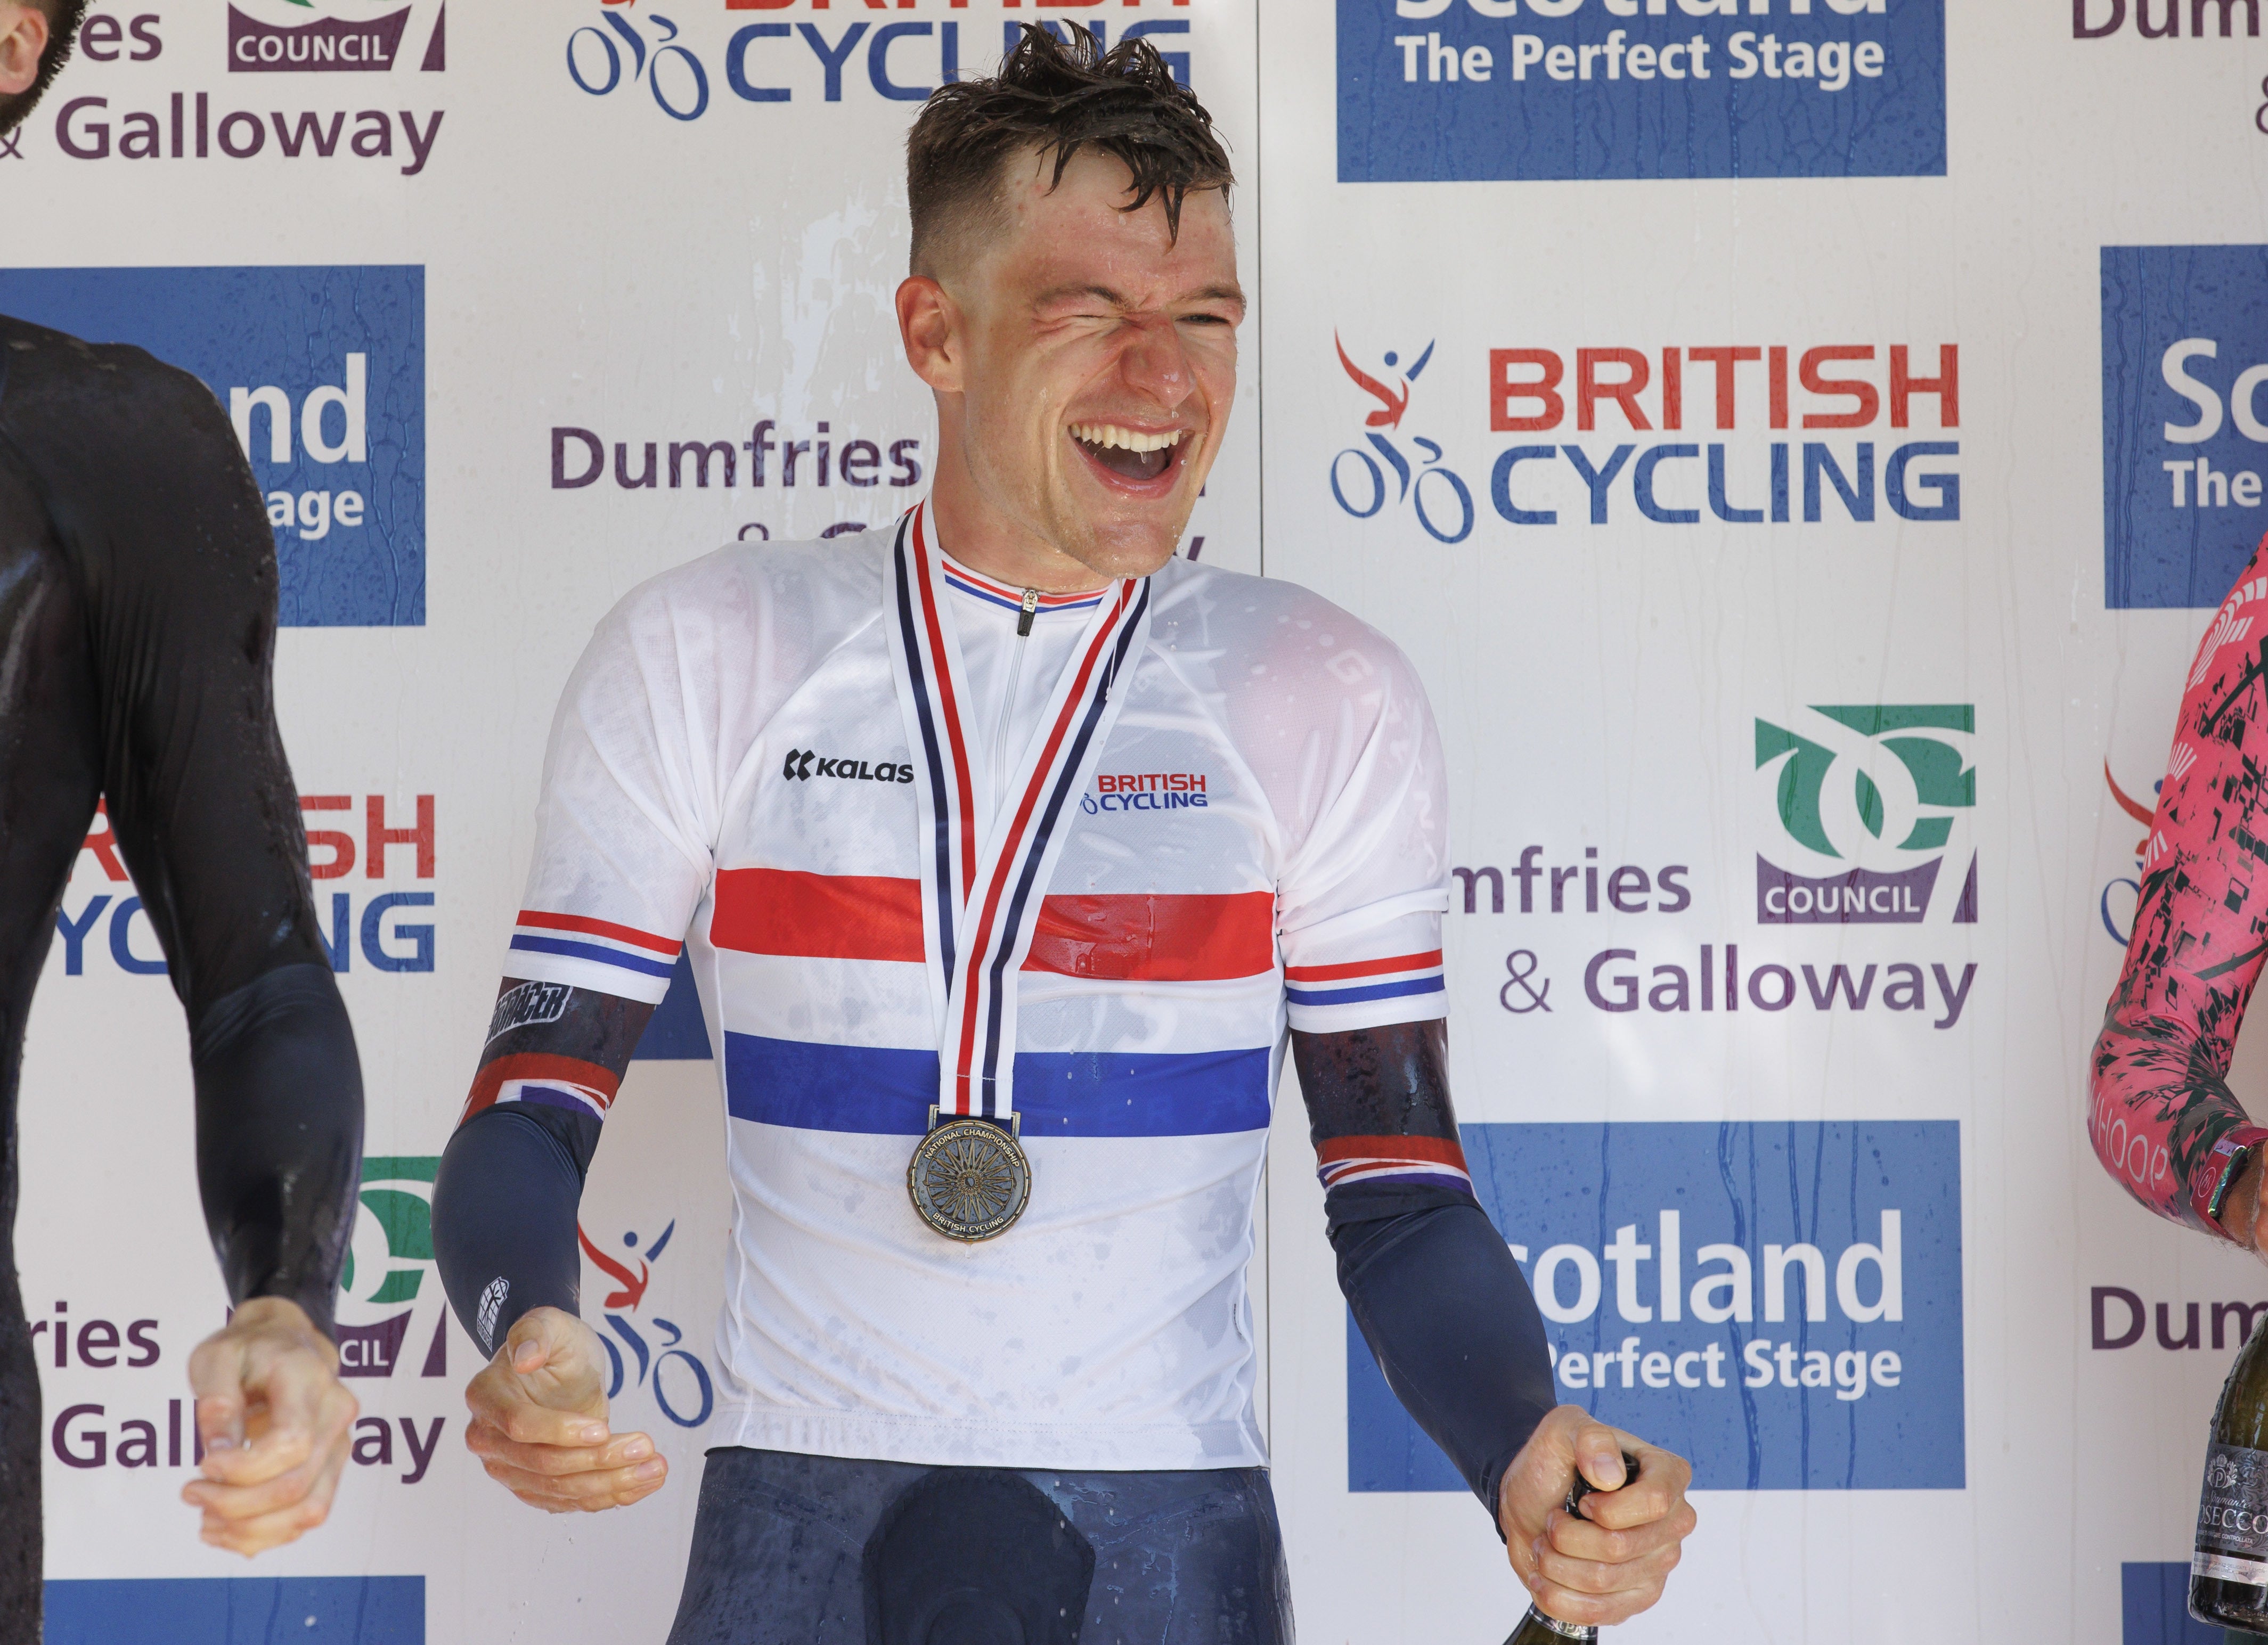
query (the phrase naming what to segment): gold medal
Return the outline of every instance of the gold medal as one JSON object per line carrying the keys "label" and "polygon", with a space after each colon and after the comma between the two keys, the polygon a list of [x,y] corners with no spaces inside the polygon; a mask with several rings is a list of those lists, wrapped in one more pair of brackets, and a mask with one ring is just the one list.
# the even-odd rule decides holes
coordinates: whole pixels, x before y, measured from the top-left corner
{"label": "gold medal", "polygon": [[967,1115],[939,1120],[938,1108],[931,1108],[931,1129],[915,1150],[908,1169],[908,1188],[916,1212],[932,1230],[949,1238],[969,1244],[996,1237],[1015,1223],[1027,1207],[1031,1186],[1030,1164],[1015,1135],[1016,1127]]}

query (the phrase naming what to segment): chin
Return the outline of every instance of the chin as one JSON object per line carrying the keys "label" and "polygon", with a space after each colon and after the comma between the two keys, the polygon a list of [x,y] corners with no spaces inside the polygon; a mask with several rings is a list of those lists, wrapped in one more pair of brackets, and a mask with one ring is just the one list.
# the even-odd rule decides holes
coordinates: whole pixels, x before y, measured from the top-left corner
{"label": "chin", "polygon": [[1116,577],[1138,577],[1154,573],[1175,554],[1182,536],[1179,529],[1130,528],[1123,525],[1088,534],[1086,548],[1076,556],[1093,570]]}

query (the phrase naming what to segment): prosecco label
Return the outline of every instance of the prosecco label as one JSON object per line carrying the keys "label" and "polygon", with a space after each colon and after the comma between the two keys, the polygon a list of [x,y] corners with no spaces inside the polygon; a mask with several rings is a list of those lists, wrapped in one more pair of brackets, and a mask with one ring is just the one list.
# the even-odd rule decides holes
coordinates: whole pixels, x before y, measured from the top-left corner
{"label": "prosecco label", "polygon": [[2216,1443],[2210,1446],[2205,1465],[2196,1543],[2195,1574],[2257,1585],[2268,1585],[2268,1452]]}

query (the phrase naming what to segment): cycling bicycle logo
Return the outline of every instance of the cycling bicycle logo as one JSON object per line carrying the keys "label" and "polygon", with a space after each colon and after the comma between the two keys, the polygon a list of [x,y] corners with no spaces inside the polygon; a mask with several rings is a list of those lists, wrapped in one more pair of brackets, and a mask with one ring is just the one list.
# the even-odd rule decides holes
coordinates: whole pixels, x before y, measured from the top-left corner
{"label": "cycling bicycle logo", "polygon": [[[629,55],[629,78],[633,84],[643,77],[657,105],[669,116],[683,122],[697,120],[707,111],[711,88],[703,65],[688,48],[674,43],[680,29],[671,18],[649,12],[646,21],[666,32],[652,49],[637,27],[616,11],[601,13],[605,29],[586,25],[571,33],[565,52],[570,76],[580,89],[593,96],[606,96],[623,83],[625,48]],[[666,60],[674,62],[671,88],[665,89],[663,70]],[[604,79],[599,77],[600,64],[604,63]]]}
{"label": "cycling bicycle logo", "polygon": [[[1461,542],[1470,533],[1476,518],[1470,492],[1460,475],[1440,465],[1444,449],[1437,443],[1421,437],[1410,437],[1424,457],[1416,465],[1380,430],[1396,430],[1409,404],[1411,386],[1429,364],[1435,345],[1432,341],[1403,377],[1397,390],[1359,369],[1334,334],[1339,361],[1352,381],[1380,403],[1366,417],[1365,437],[1372,451],[1344,447],[1333,457],[1329,472],[1330,489],[1339,506],[1357,518],[1369,518],[1383,510],[1389,500],[1388,473],[1393,476],[1392,502],[1409,502],[1424,530],[1445,545]],[[1398,366],[1398,354],[1388,350],[1382,362],[1390,373]],[[1367,506],[1359,506],[1349,496],[1349,485]],[[1345,467],[1350,459],[1358,467]]]}
{"label": "cycling bicycle logo", "polygon": [[[578,1238],[585,1254],[619,1287],[604,1298],[604,1323],[635,1355],[637,1386],[649,1385],[664,1416],[680,1428],[698,1428],[709,1419],[713,1408],[713,1385],[705,1366],[694,1353],[679,1346],[684,1333],[676,1324],[656,1315],[649,1324],[667,1337],[657,1352],[630,1321],[614,1310],[638,1311],[652,1274],[652,1262],[658,1260],[674,1232],[674,1219],[637,1260],[637,1273],[603,1252],[578,1223]],[[612,1369],[607,1397],[611,1400],[620,1396],[628,1373],[625,1360],[615,1342],[601,1335]],[[639,1237],[634,1230],[624,1233],[622,1245],[634,1252]]]}

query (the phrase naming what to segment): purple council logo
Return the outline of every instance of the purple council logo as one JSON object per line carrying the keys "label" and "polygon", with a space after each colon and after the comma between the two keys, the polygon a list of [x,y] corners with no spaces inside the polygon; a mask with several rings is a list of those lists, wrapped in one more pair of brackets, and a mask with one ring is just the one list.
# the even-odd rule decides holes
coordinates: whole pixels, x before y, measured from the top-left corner
{"label": "purple council logo", "polygon": [[1328,474],[1332,496],[1341,508],[1357,518],[1371,518],[1391,503],[1409,505],[1427,533],[1442,543],[1454,544],[1469,537],[1476,519],[1470,493],[1462,477],[1440,465],[1444,449],[1437,443],[1423,437],[1408,437],[1421,456],[1416,464],[1382,430],[1398,432],[1416,382],[1432,358],[1435,342],[1430,341],[1407,371],[1398,371],[1400,355],[1389,349],[1381,362],[1388,378],[1400,378],[1393,386],[1358,367],[1335,334],[1338,360],[1350,379],[1378,404],[1366,417],[1364,437],[1371,450],[1350,446],[1335,454]]}
{"label": "purple council logo", "polygon": [[[446,69],[446,4],[402,4],[380,15],[367,15],[376,8],[368,3],[342,4],[342,0],[232,0],[228,13],[227,61],[229,70],[257,72],[388,71],[410,60],[424,73]],[[405,35],[412,44],[422,41],[422,51],[410,59],[404,51]],[[348,15],[313,15],[328,11]]]}
{"label": "purple council logo", "polygon": [[1977,912],[1977,857],[1968,835],[1976,802],[1973,706],[1965,704],[1820,705],[1755,724],[1756,795],[1775,834],[1771,857],[1757,856],[1757,920],[1761,924],[1975,923]]}

